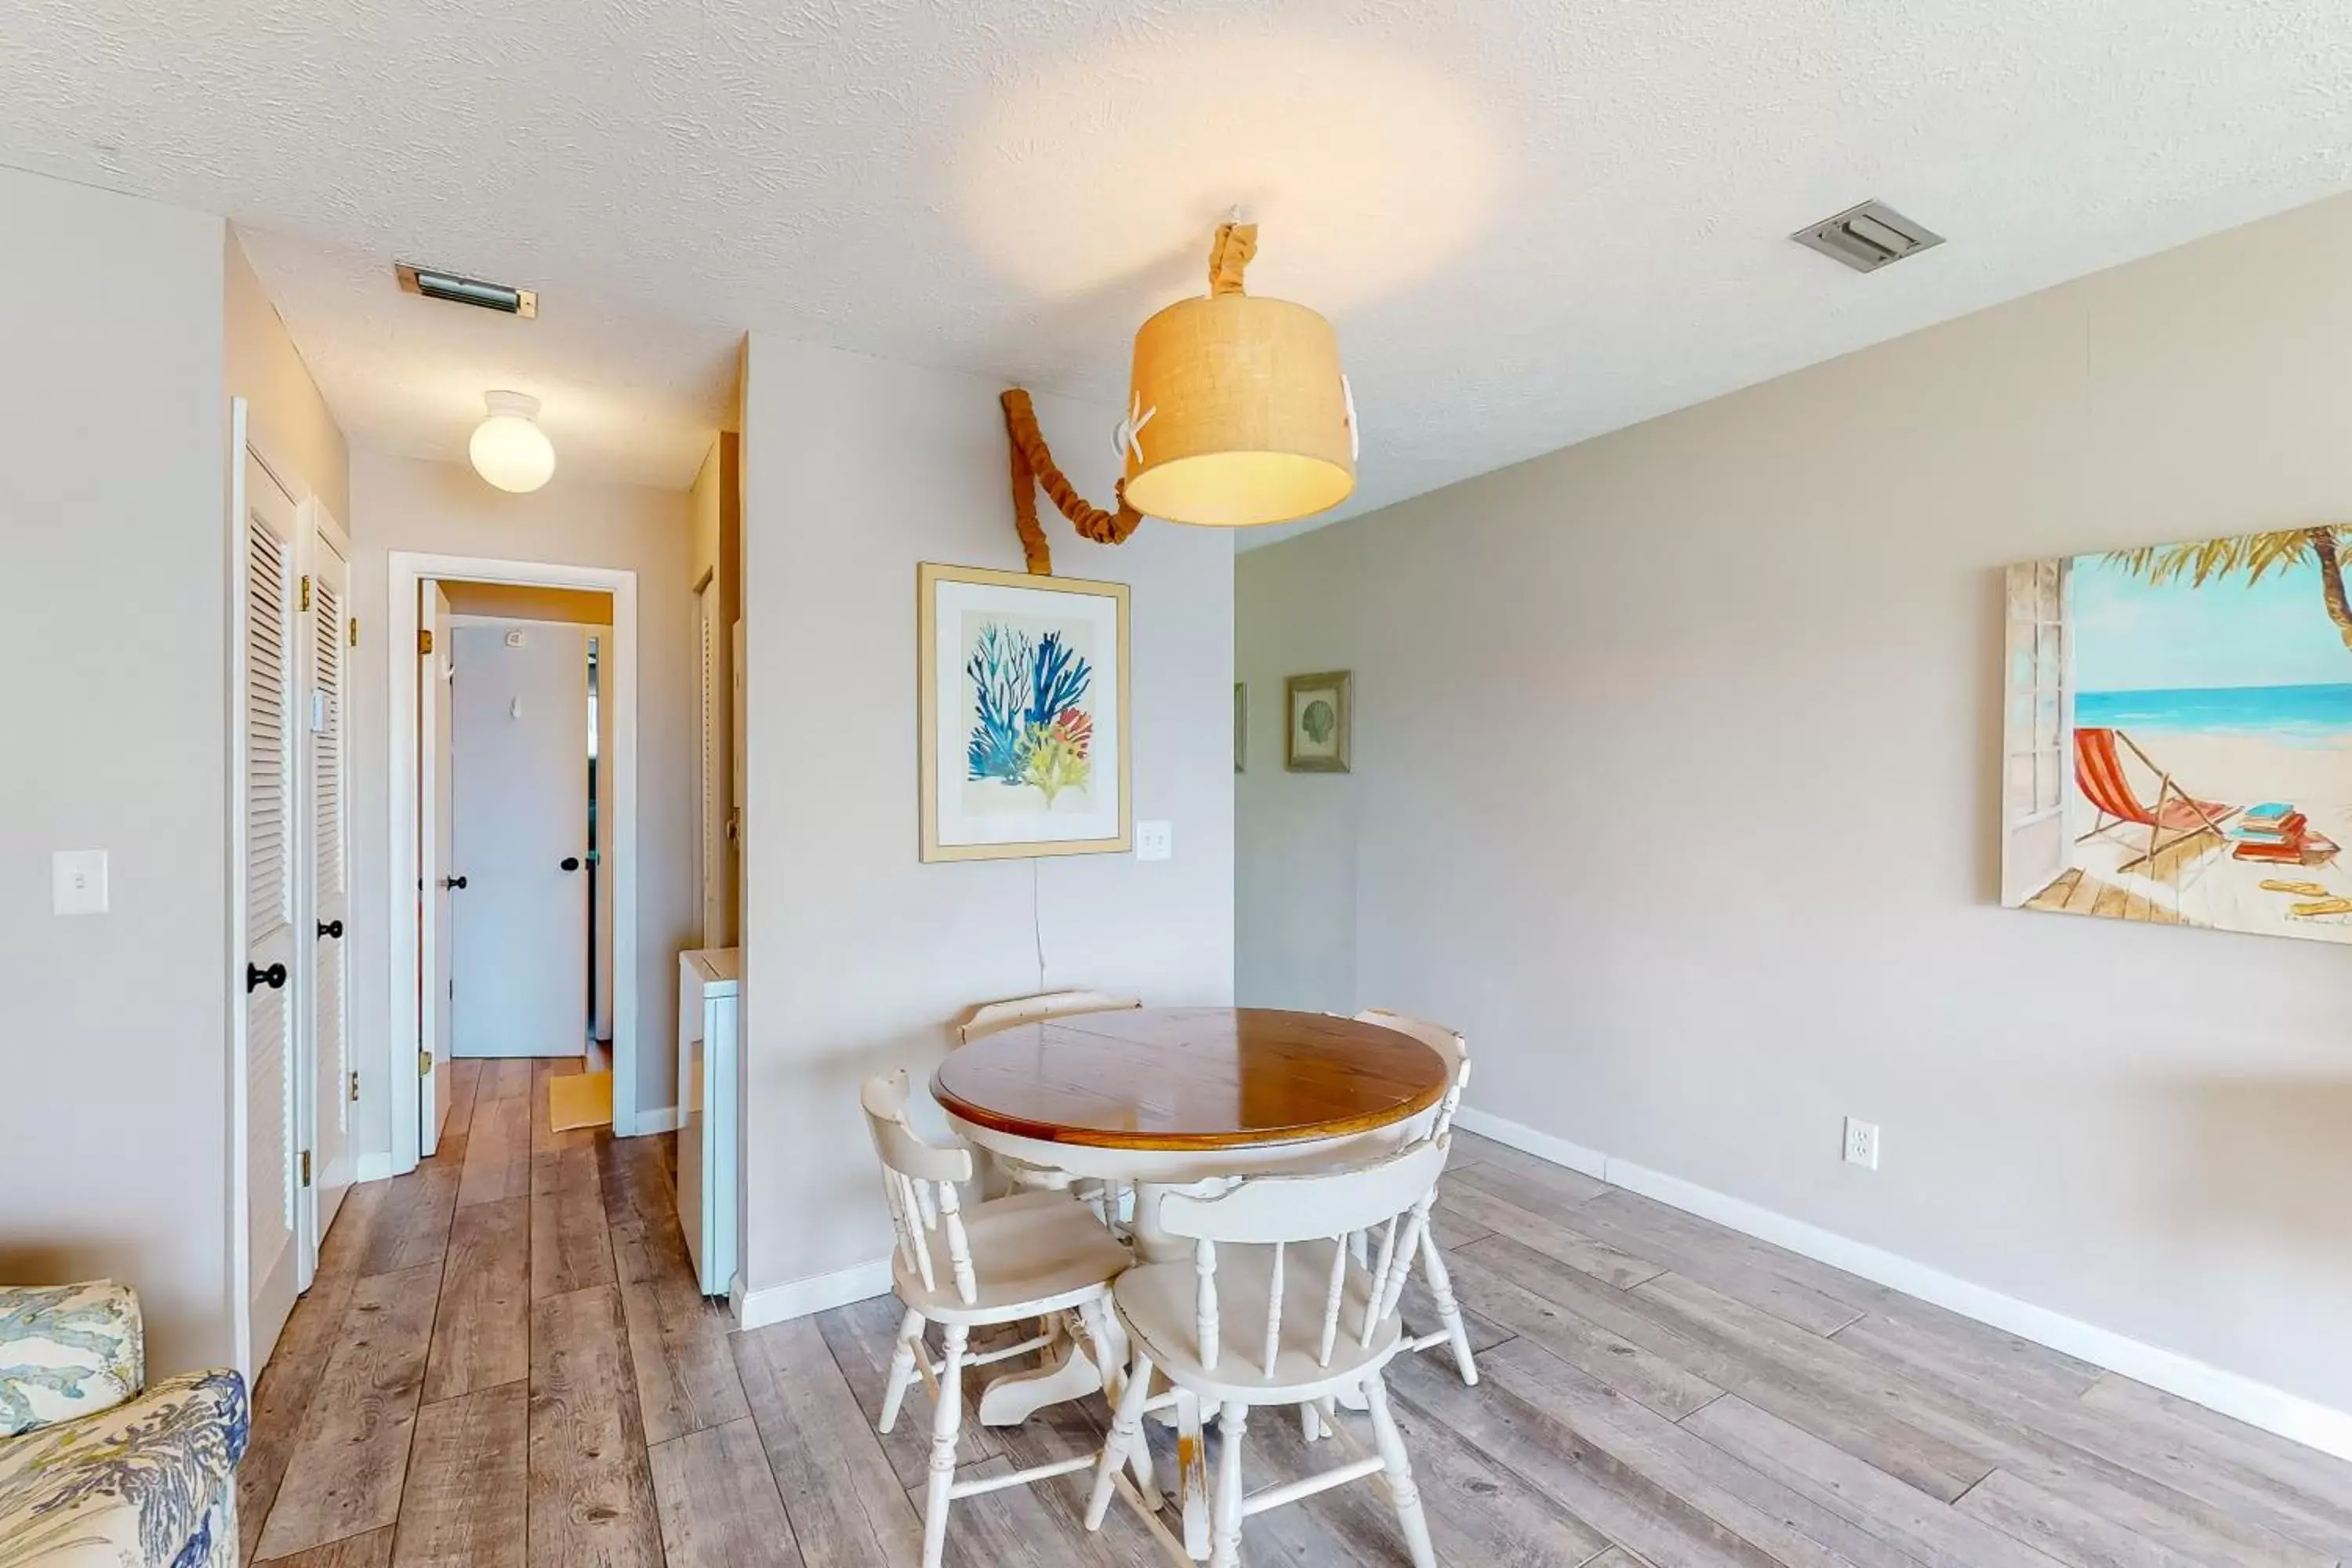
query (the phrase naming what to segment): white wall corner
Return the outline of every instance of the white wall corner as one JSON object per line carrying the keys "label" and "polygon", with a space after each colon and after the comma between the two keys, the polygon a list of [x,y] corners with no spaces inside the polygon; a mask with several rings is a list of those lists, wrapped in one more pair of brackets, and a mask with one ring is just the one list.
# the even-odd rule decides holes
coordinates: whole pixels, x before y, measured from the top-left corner
{"label": "white wall corner", "polygon": [[639,1136],[673,1132],[679,1127],[681,1121],[677,1107],[671,1106],[638,1110],[633,1128],[628,1134],[615,1130],[615,1136]]}
{"label": "white wall corner", "polygon": [[1494,1114],[1464,1107],[1456,1123],[1500,1143],[1571,1169],[2164,1391],[2237,1420],[2341,1458],[2352,1460],[2352,1414],[1980,1286],[1921,1263],[1672,1175],[1593,1151]]}
{"label": "white wall corner", "polygon": [[394,1173],[392,1155],[388,1151],[362,1152],[356,1159],[354,1169],[354,1183],[362,1183],[388,1179]]}
{"label": "white wall corner", "polygon": [[738,1276],[730,1294],[738,1329],[749,1330],[801,1318],[889,1293],[893,1287],[890,1259],[887,1257],[831,1273],[747,1290]]}

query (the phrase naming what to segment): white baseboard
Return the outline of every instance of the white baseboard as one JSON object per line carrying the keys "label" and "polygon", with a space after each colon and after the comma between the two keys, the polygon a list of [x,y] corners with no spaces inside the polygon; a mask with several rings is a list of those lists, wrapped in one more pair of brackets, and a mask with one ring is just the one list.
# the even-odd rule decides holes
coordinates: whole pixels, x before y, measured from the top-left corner
{"label": "white baseboard", "polygon": [[747,1290],[737,1279],[731,1302],[740,1330],[749,1330],[803,1317],[888,1293],[893,1288],[890,1260],[886,1258],[827,1274]]}
{"label": "white baseboard", "polygon": [[387,1179],[394,1174],[392,1157],[389,1152],[361,1153],[356,1160],[354,1169],[354,1182],[361,1183]]}
{"label": "white baseboard", "polygon": [[1953,1276],[1924,1264],[1658,1171],[1592,1151],[1493,1114],[1464,1107],[1457,1116],[1458,1125],[1500,1143],[1553,1162],[2027,1340],[2121,1374],[2250,1425],[2342,1458],[2352,1459],[2352,1415]]}
{"label": "white baseboard", "polygon": [[1603,1181],[1607,1157],[1601,1152],[1464,1104],[1457,1111],[1455,1124],[1498,1142]]}

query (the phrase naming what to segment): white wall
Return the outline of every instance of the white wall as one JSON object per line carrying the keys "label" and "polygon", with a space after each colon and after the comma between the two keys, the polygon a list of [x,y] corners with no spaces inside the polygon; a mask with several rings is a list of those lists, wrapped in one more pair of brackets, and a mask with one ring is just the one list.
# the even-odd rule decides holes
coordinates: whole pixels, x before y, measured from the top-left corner
{"label": "white wall", "polygon": [[[882,1259],[889,1245],[876,1167],[856,1103],[866,1075],[905,1065],[925,1078],[946,1048],[948,1026],[976,1001],[1038,989],[1032,907],[1042,923],[1048,984],[1092,984],[1134,990],[1154,1003],[1226,1003],[1233,975],[1231,731],[1232,553],[1227,535],[1150,522],[1124,547],[1091,547],[1050,519],[1057,573],[1131,583],[1135,815],[1173,821],[1175,858],[1147,865],[1124,855],[922,865],[918,858],[915,570],[922,560],[1020,570],[1007,485],[1007,448],[996,384],[754,334],[749,350],[744,429],[748,745],[746,828],[746,1286],[764,1291]],[[1040,398],[1043,426],[1082,489],[1107,499],[1116,472],[1106,439],[1116,412]]]}
{"label": "white wall", "polygon": [[[1254,691],[1253,765],[1239,789],[1241,997],[1332,1008],[1381,1003],[1462,1026],[1478,1056],[1474,1105],[2346,1411],[2352,1400],[2352,1047],[2344,952],[2323,944],[2008,911],[1998,907],[1999,569],[2024,558],[2352,518],[2352,198],[2317,205],[1916,335],[1243,557],[1237,573],[1240,662]],[[1356,670],[1355,773],[1342,778],[1281,771],[1281,676],[1337,667]],[[1838,1163],[1841,1115],[1884,1125],[1883,1170]]]}
{"label": "white wall", "polygon": [[686,493],[554,479],[542,490],[520,497],[496,490],[464,466],[355,450],[352,455],[352,599],[363,628],[352,678],[352,909],[367,918],[352,931],[352,1032],[362,1081],[362,1113],[355,1134],[363,1152],[383,1153],[392,1147],[385,1073],[407,1066],[414,1044],[388,1055],[390,959],[383,912],[388,899],[387,619],[389,613],[386,555],[395,550],[630,569],[638,573],[638,1101],[641,1111],[675,1105],[676,952],[691,942],[698,916],[693,902],[695,667],[688,570],[690,544]]}
{"label": "white wall", "polygon": [[[110,1275],[140,1289],[147,1316],[150,1369],[156,1376],[231,1359],[227,1215],[226,625],[228,437],[224,360],[224,225],[215,218],[0,169],[0,663],[10,671],[0,703],[0,1275],[27,1284]],[[110,913],[66,919],[49,913],[49,854],[59,847],[102,847],[110,854]]]}

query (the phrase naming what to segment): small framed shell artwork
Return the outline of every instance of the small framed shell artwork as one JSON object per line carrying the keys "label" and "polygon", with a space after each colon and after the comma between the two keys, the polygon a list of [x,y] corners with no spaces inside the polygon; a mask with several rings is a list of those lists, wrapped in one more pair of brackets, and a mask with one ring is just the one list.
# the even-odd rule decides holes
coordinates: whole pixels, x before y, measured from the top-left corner
{"label": "small framed shell artwork", "polygon": [[919,567],[919,642],[922,860],[940,861],[1124,851],[1131,846],[1129,719],[1129,587],[1124,584],[925,563]]}
{"label": "small framed shell artwork", "polygon": [[1286,681],[1286,769],[1294,772],[1347,773],[1350,771],[1351,734],[1351,671],[1338,671],[1289,677]]}

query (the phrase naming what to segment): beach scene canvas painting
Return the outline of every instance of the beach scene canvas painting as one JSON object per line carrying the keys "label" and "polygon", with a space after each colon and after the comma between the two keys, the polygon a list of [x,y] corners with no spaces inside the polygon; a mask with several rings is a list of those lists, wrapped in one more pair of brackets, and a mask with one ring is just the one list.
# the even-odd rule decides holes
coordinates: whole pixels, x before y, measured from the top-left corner
{"label": "beach scene canvas painting", "polygon": [[2002,787],[2004,901],[2015,907],[2352,943],[2352,879],[2341,847],[2352,839],[2352,613],[2336,546],[2352,544],[2350,527],[2298,529],[2021,563],[2007,569]]}

